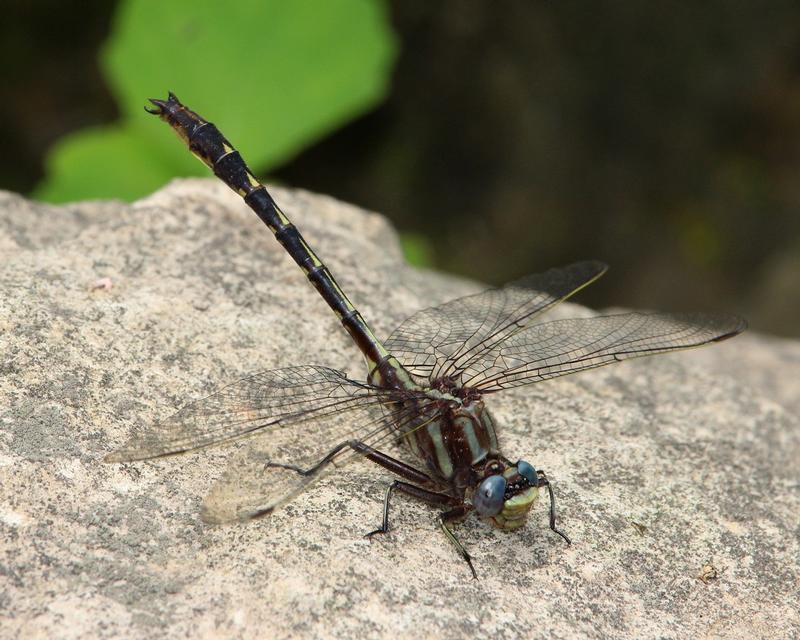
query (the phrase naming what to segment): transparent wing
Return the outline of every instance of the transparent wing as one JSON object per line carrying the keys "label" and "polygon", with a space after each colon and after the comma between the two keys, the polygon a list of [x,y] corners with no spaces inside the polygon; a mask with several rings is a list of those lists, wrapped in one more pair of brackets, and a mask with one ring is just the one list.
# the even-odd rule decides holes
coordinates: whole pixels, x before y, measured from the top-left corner
{"label": "transparent wing", "polygon": [[745,321],[736,316],[720,314],[673,314],[635,312],[624,314],[552,321],[531,326],[509,337],[504,343],[481,355],[462,373],[461,384],[488,393],[569,374],[632,358],[694,347],[723,340],[741,333],[746,327]]}
{"label": "transparent wing", "polygon": [[431,401],[422,399],[423,406],[417,405],[404,409],[384,405],[382,415],[363,415],[359,421],[352,412],[335,414],[335,421],[327,420],[300,434],[297,430],[282,430],[259,437],[230,463],[229,467],[204,500],[201,517],[207,522],[218,523],[247,520],[268,514],[359,454],[345,444],[353,438],[374,448],[383,450],[403,434],[422,426],[435,417],[437,409]]}
{"label": "transparent wing", "polygon": [[106,456],[107,463],[147,459],[186,451],[236,439],[268,429],[344,412],[367,410],[385,400],[390,392],[349,379],[343,372],[320,366],[309,365],[277,369],[258,373],[223,388],[205,398],[192,403],[130,440],[118,450]]}
{"label": "transparent wing", "polygon": [[523,278],[503,287],[450,301],[439,306],[419,311],[403,322],[386,340],[385,345],[413,374],[430,380],[447,374],[455,378],[473,362],[530,323],[532,319],[600,277],[608,267],[598,261],[584,261]]}
{"label": "transparent wing", "polygon": [[353,439],[375,447],[388,445],[408,431],[422,425],[438,411],[437,404],[420,393],[383,389],[349,379],[343,372],[321,366],[309,365],[278,369],[259,373],[225,387],[211,395],[188,405],[106,457],[108,462],[149,459],[249,437],[254,439],[231,464],[204,501],[202,518],[215,523],[247,519],[268,513],[353,456],[353,450],[343,444]]}

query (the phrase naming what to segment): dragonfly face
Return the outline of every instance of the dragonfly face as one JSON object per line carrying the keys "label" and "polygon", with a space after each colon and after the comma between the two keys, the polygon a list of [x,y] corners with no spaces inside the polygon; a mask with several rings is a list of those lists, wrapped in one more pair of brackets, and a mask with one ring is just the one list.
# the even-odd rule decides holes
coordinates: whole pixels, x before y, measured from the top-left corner
{"label": "dragonfly face", "polygon": [[529,512],[538,499],[539,477],[533,466],[522,460],[511,466],[499,460],[491,460],[484,466],[484,475],[472,496],[472,504],[479,515],[501,529],[512,530],[522,527],[525,523]]}

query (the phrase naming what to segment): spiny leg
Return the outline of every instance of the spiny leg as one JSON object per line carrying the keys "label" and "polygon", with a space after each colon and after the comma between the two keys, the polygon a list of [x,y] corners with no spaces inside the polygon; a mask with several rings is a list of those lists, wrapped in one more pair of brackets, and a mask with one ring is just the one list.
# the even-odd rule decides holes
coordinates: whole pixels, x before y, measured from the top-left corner
{"label": "spiny leg", "polygon": [[271,462],[266,463],[266,467],[284,468],[305,476],[313,475],[326,467],[343,450],[349,447],[369,460],[387,469],[396,475],[418,484],[429,484],[432,480],[427,474],[368,445],[358,440],[348,440],[342,442],[329,451],[318,463],[306,469],[291,464]]}
{"label": "spiny leg", "polygon": [[471,557],[465,548],[455,536],[451,529],[447,525],[447,523],[459,520],[469,513],[472,507],[466,504],[463,504],[449,511],[441,514],[439,518],[441,527],[446,536],[455,547],[459,553],[468,565],[472,573],[474,579],[477,579],[477,574],[473,565]]}
{"label": "spiny leg", "polygon": [[460,504],[460,500],[447,494],[427,490],[421,487],[398,480],[395,480],[387,489],[385,496],[384,503],[383,518],[381,527],[366,534],[366,537],[370,537],[376,534],[384,534],[388,532],[389,528],[389,516],[390,498],[392,493],[397,490],[423,501],[440,506],[451,506]]}
{"label": "spiny leg", "polygon": [[538,487],[546,487],[549,494],[550,502],[549,528],[564,539],[567,543],[571,545],[571,539],[564,533],[556,528],[555,499],[552,487],[544,472],[538,469],[537,473],[539,481],[538,483]]}
{"label": "spiny leg", "polygon": [[424,484],[431,485],[431,478],[425,473],[407,464],[356,440],[349,440],[341,443],[335,447],[317,463],[308,469],[303,469],[294,465],[270,462],[265,466],[284,468],[305,476],[314,475],[329,464],[343,449],[350,448],[359,453],[371,461],[387,469],[393,473],[415,484],[396,480],[387,489],[384,500],[383,518],[381,527],[368,533],[365,537],[370,537],[375,534],[388,532],[389,526],[389,508],[392,491],[398,490],[429,503],[441,506],[456,506],[462,501],[450,495],[426,489],[417,485]]}
{"label": "spiny leg", "polygon": [[468,565],[474,578],[477,579],[477,574],[473,565],[471,556],[457,538],[447,524],[461,519],[471,511],[472,506],[461,502],[458,498],[445,494],[426,490],[420,487],[396,480],[388,488],[385,496],[383,522],[381,528],[367,534],[367,538],[378,533],[387,533],[389,526],[388,518],[390,497],[393,491],[397,490],[429,503],[445,506],[458,505],[450,510],[440,514],[439,519],[440,525],[446,536],[455,547],[458,552]]}
{"label": "spiny leg", "polygon": [[315,474],[326,467],[341,451],[351,446],[350,441],[344,441],[335,447],[322,458],[319,462],[308,468],[304,469],[298,466],[286,463],[270,462],[265,463],[265,468],[281,468],[296,472],[300,475],[306,476],[310,476]]}
{"label": "spiny leg", "polygon": [[[381,527],[365,535],[370,538],[374,535],[387,533],[389,529],[389,511],[391,494],[396,490],[431,504],[455,507],[441,514],[439,518],[443,531],[469,566],[474,578],[478,578],[472,562],[471,557],[464,547],[455,536],[446,523],[461,519],[471,511],[471,505],[463,504],[462,500],[448,494],[432,491],[419,486],[398,480],[395,480],[387,489],[384,500],[383,517]],[[302,469],[293,465],[269,462],[266,466],[285,468],[303,475],[312,475],[328,465],[338,453],[347,448],[351,448],[377,464],[400,476],[417,483],[430,483],[431,479],[427,474],[403,462],[389,456],[359,441],[352,440],[343,442],[335,447],[319,462],[308,469]]]}
{"label": "spiny leg", "polygon": [[387,533],[389,528],[389,510],[392,491],[398,490],[422,501],[441,506],[455,506],[461,504],[462,500],[445,493],[430,490],[417,485],[431,485],[431,478],[427,474],[403,462],[389,456],[360,442],[352,441],[348,445],[370,460],[412,483],[395,480],[387,489],[384,500],[384,506],[382,524],[379,528],[366,534],[367,538],[379,533]]}

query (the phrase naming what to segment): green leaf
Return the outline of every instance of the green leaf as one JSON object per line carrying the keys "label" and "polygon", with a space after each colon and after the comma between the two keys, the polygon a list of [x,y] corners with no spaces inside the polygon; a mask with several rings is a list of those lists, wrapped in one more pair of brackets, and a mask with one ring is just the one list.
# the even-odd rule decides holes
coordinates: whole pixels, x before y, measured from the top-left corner
{"label": "green leaf", "polygon": [[274,168],[326,134],[374,106],[387,92],[395,46],[383,0],[240,0],[236,2],[128,0],[119,5],[112,36],[101,56],[102,67],[121,108],[122,120],[116,128],[75,133],[55,146],[48,161],[48,176],[36,195],[52,201],[109,196],[128,199],[144,195],[176,175],[203,175],[202,168],[163,126],[142,110],[147,97],[165,98],[168,90],[174,91],[191,109],[216,122],[258,173]]}
{"label": "green leaf", "polygon": [[[158,149],[146,137],[137,135],[132,128],[110,126],[90,129],[61,139],[50,151],[46,163],[48,179],[38,186],[34,193],[35,198],[52,202],[74,201],[89,198],[117,199],[130,200],[160,187],[171,173],[170,167],[160,161]],[[198,164],[196,174],[202,174],[202,167]]]}
{"label": "green leaf", "polygon": [[434,252],[433,247],[429,239],[420,234],[411,232],[403,232],[400,236],[400,241],[402,250],[407,262],[414,266],[422,268],[431,268],[434,264]]}

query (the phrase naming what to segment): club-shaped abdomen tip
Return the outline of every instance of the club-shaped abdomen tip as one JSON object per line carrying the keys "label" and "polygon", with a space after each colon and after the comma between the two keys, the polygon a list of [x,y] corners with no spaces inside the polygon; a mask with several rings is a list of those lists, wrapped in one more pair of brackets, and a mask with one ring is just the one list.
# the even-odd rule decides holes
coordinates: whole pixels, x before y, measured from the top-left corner
{"label": "club-shaped abdomen tip", "polygon": [[146,106],[144,107],[147,112],[156,115],[161,115],[169,111],[171,107],[181,106],[180,101],[174,93],[169,91],[167,100],[155,99],[151,98],[147,100],[157,107],[154,109]]}
{"label": "club-shaped abdomen tip", "polygon": [[147,106],[144,107],[145,111],[153,115],[161,115],[165,110],[167,105],[166,101],[155,99],[148,99],[156,108],[152,108]]}

